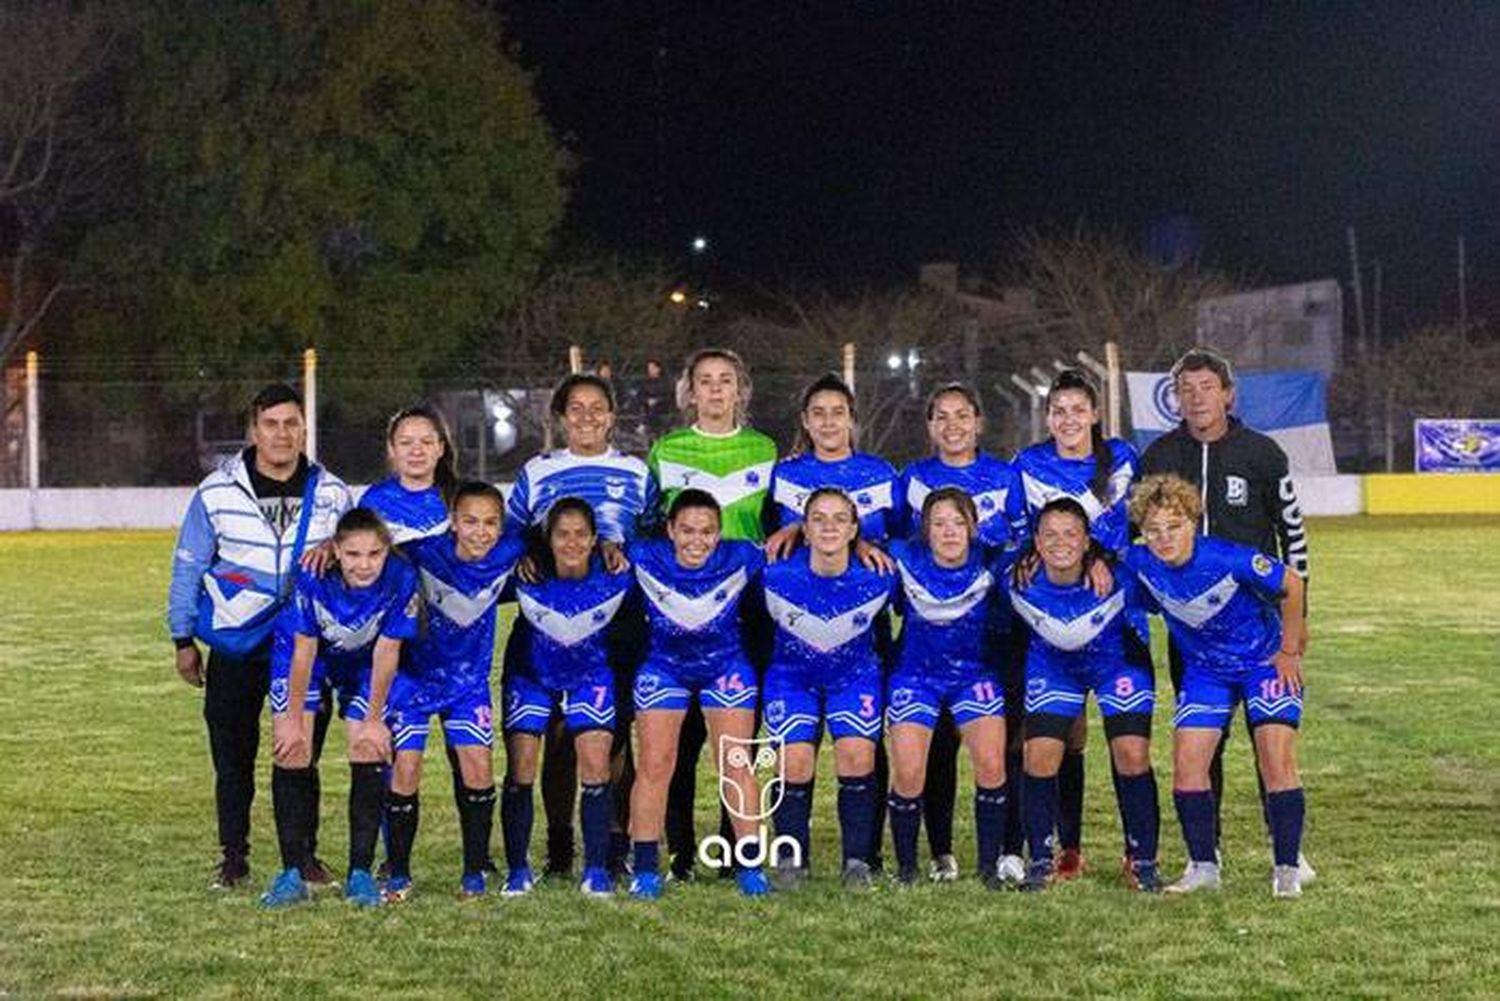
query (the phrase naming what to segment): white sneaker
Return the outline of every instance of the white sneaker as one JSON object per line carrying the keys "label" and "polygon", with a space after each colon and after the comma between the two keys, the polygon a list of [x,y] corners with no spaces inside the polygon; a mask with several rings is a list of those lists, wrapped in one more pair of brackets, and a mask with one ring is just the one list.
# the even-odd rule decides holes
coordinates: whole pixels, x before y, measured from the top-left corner
{"label": "white sneaker", "polygon": [[1204,890],[1219,891],[1221,887],[1219,864],[1210,862],[1190,862],[1181,878],[1165,888],[1165,892],[1175,894],[1184,894]]}
{"label": "white sneaker", "polygon": [[1273,873],[1272,888],[1273,898],[1299,898],[1302,894],[1302,882],[1299,866],[1279,865],[1274,867]]}
{"label": "white sneaker", "polygon": [[1297,869],[1299,882],[1303,886],[1313,883],[1317,878],[1317,873],[1303,852],[1298,853]]}
{"label": "white sneaker", "polygon": [[959,875],[959,868],[957,860],[953,854],[943,854],[932,859],[929,868],[929,880],[936,883],[953,882],[957,880]]}
{"label": "white sneaker", "polygon": [[1019,887],[1025,882],[1026,876],[1025,866],[1021,857],[1016,855],[1004,855],[997,862],[996,875],[1002,884],[1012,887]]}

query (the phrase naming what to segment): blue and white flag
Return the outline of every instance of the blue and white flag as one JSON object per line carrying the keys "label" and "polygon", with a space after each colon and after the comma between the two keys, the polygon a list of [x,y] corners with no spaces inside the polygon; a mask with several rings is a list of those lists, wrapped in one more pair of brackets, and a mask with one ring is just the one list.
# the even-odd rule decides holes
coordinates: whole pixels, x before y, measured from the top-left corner
{"label": "blue and white flag", "polygon": [[[1232,413],[1248,426],[1273,438],[1287,454],[1293,476],[1332,475],[1336,470],[1326,406],[1327,385],[1325,376],[1318,371],[1289,370],[1237,372]],[[1142,450],[1155,438],[1177,426],[1181,420],[1174,384],[1169,373],[1126,372],[1135,445]]]}
{"label": "blue and white flag", "polygon": [[1420,419],[1415,422],[1415,468],[1417,472],[1500,472],[1500,420],[1468,419]]}

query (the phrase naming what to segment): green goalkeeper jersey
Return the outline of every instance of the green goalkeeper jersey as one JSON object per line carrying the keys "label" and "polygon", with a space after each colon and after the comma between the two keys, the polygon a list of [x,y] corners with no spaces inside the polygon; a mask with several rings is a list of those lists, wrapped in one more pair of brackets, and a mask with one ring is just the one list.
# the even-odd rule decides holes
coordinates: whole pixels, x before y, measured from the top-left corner
{"label": "green goalkeeper jersey", "polygon": [[649,453],[648,465],[659,486],[663,513],[667,510],[678,492],[689,487],[704,490],[713,496],[722,508],[722,538],[761,542],[765,538],[762,513],[777,456],[776,444],[766,435],[744,426],[729,435],[716,436],[689,427],[672,431],[656,441]]}

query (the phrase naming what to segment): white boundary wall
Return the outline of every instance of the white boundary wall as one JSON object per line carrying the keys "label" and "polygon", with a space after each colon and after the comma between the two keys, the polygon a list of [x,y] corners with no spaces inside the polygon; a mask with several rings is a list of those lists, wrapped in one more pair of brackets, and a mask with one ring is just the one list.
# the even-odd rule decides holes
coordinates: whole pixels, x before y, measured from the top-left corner
{"label": "white boundary wall", "polygon": [[[0,490],[0,531],[138,529],[177,529],[195,488],[191,487],[103,487],[29,490],[19,489]],[[1304,513],[1311,516],[1353,515],[1362,513],[1364,507],[1362,477],[1351,475],[1299,478],[1297,486]],[[352,487],[357,496],[363,492],[363,486]],[[502,491],[507,491],[510,484],[501,484]]]}

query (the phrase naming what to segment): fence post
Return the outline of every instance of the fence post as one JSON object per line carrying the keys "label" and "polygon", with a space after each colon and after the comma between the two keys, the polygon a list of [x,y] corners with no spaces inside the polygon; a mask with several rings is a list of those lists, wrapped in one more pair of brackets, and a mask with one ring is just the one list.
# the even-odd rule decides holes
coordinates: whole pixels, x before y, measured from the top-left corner
{"label": "fence post", "polygon": [[1120,437],[1122,433],[1122,409],[1121,366],[1119,347],[1116,341],[1108,341],[1105,346],[1106,364],[1108,371],[1107,399],[1108,413],[1107,434],[1111,437]]}
{"label": "fence post", "polygon": [[317,461],[318,447],[317,359],[316,349],[309,347],[303,352],[303,369],[304,405],[307,431],[305,452],[310,462]]}
{"label": "fence post", "polygon": [[32,491],[40,489],[40,434],[39,411],[39,356],[37,350],[28,350],[25,357],[25,395],[26,451],[27,458],[26,477],[27,488]]}
{"label": "fence post", "polygon": [[580,374],[583,370],[583,350],[581,346],[577,345],[572,345],[569,349],[569,372],[572,374]]}
{"label": "fence post", "polygon": [[852,342],[846,342],[842,347],[842,368],[844,381],[851,391],[855,391],[856,344]]}

